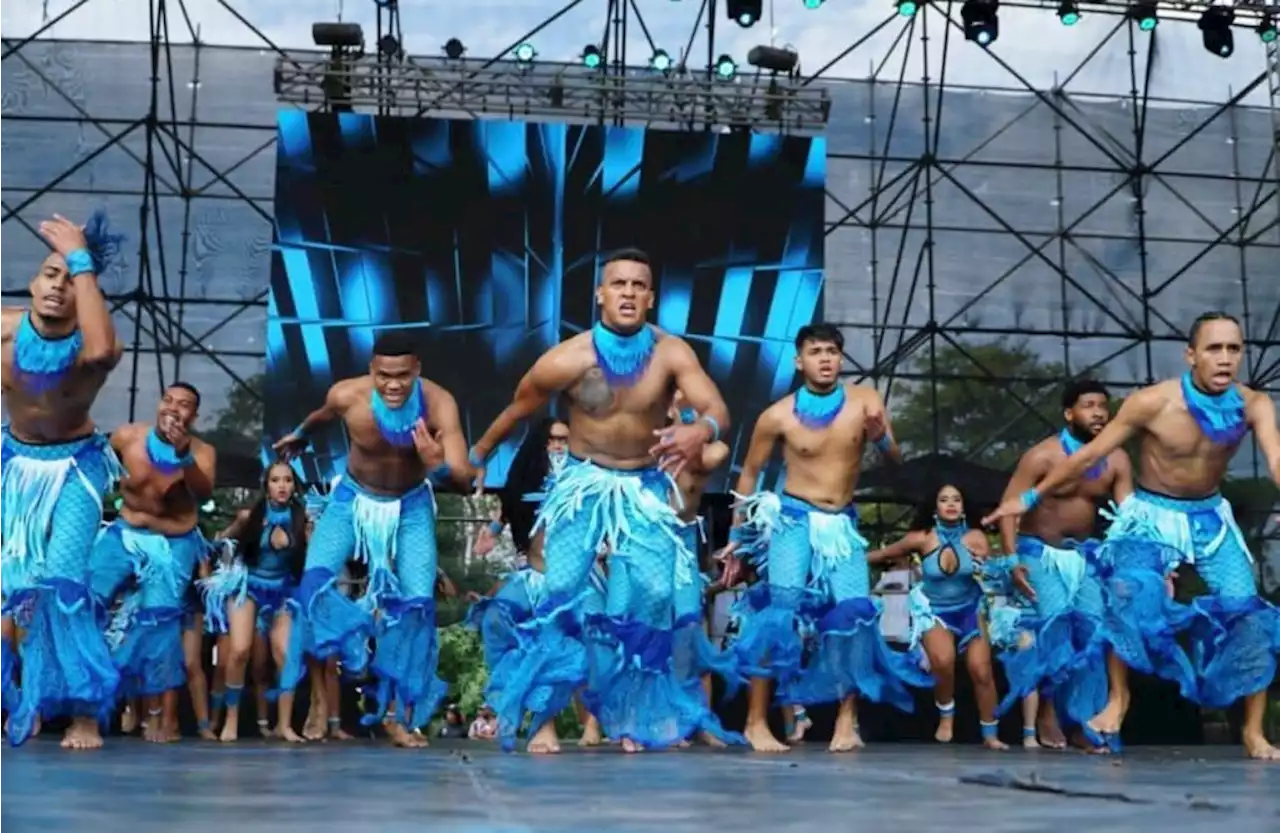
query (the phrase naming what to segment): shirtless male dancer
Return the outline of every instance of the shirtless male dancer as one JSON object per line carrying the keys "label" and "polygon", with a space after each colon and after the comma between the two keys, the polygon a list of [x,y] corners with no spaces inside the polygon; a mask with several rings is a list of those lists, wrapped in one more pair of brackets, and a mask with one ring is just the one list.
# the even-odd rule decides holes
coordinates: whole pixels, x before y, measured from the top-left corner
{"label": "shirtless male dancer", "polygon": [[[130,575],[137,580],[136,601],[121,628],[122,639],[112,652],[120,676],[122,698],[141,697],[148,701],[143,737],[154,742],[173,742],[176,738],[176,692],[187,680],[187,657],[184,648],[184,608],[197,566],[206,574],[210,547],[198,526],[199,507],[213,494],[217,456],[214,448],[189,433],[197,418],[200,396],[195,387],[178,381],[164,391],[154,423],[130,423],[112,432],[111,443],[125,469],[119,485],[123,503],[118,518],[99,536],[92,553],[90,582],[96,601],[106,609]],[[85,718],[82,731],[99,741],[97,723]]]}
{"label": "shirtless male dancer", "polygon": [[[368,638],[377,636],[372,669],[378,680],[378,713],[366,716],[366,724],[382,722],[394,745],[409,747],[427,746],[426,736],[413,731],[428,723],[448,689],[436,674],[439,658],[435,596],[438,569],[433,484],[453,483],[467,490],[473,480],[456,400],[445,388],[423,377],[413,341],[404,331],[388,330],[377,338],[367,374],[337,382],[329,389],[324,404],[273,447],[288,459],[306,447],[309,434],[321,425],[338,418],[345,427],[350,446],[346,472],[335,483],[309,542],[304,573],[299,586],[290,646],[280,683],[282,690],[293,690],[302,675],[304,655],[319,661],[340,655],[345,672],[359,676],[369,664]],[[368,589],[358,603],[348,600],[335,585],[345,563],[353,557],[368,564]]]}
{"label": "shirtless male dancer", "polygon": [[[682,687],[674,671],[670,646],[677,558],[680,548],[679,519],[670,505],[671,479],[715,441],[728,424],[727,408],[688,343],[645,322],[655,299],[648,256],[637,249],[615,252],[606,261],[595,294],[600,316],[594,327],[548,350],[521,381],[512,400],[472,449],[471,462],[478,468],[517,424],[546,406],[557,393],[567,393],[570,405],[569,458],[552,483],[539,509],[538,528],[545,532],[546,593],[532,619],[520,625],[527,636],[496,706],[503,748],[512,749],[525,711],[533,713],[528,751],[541,754],[560,751],[553,718],[585,683],[586,706],[597,716],[606,735],[621,740],[625,751],[678,744],[700,727],[708,710]],[[589,616],[581,609],[590,573],[602,546],[609,548],[606,612]],[[666,426],[667,409],[677,386],[700,415],[693,424]],[[615,645],[612,664],[588,663],[583,634],[584,623],[592,645]]]}
{"label": "shirtless male dancer", "polygon": [[[1002,518],[1000,532],[1004,552],[1015,556],[1033,592],[1030,614],[1035,623],[1034,649],[1012,645],[1002,659],[1011,688],[1000,711],[1024,697],[1023,732],[1025,745],[1045,744],[1055,749],[1066,745],[1059,721],[1078,728],[1104,704],[1094,701],[1097,694],[1106,697],[1105,659],[1099,642],[1104,602],[1092,547],[1086,545],[1094,531],[1098,501],[1111,498],[1119,505],[1133,492],[1133,473],[1128,454],[1117,448],[1080,478],[1055,490],[1020,519]],[[1066,425],[1060,433],[1036,444],[1022,456],[1005,491],[1004,499],[1016,499],[1039,483],[1058,464],[1096,437],[1110,420],[1109,393],[1100,382],[1086,379],[1068,381],[1061,401]],[[1041,699],[1038,694],[1043,683],[1056,678],[1049,697]]]}
{"label": "shirtless male dancer", "polygon": [[[895,653],[885,642],[879,628],[880,610],[872,600],[865,542],[857,532],[857,514],[852,502],[867,441],[889,460],[901,461],[881,396],[874,389],[840,383],[844,336],[830,324],[802,326],[796,337],[796,370],[803,376],[803,388],[771,405],[757,420],[737,484],[738,504],[729,546],[724,549],[726,586],[732,584],[742,556],[751,553],[763,579],[742,601],[749,608],[733,647],[743,675],[751,678],[745,736],[755,751],[784,752],[791,748],[774,737],[767,724],[770,678],[778,680],[778,700],[789,704],[840,703],[830,750],[840,752],[862,747],[856,716],[856,696],[884,699],[909,712],[914,707],[906,683],[927,687],[933,682],[903,654]],[[759,476],[778,443],[782,444],[787,471],[783,495],[757,492]],[[809,666],[802,668],[801,624],[814,626],[817,647]],[[848,670],[872,669],[871,678],[852,677]],[[867,658],[851,664],[846,658],[852,650]]]}
{"label": "shirtless male dancer", "polygon": [[[4,308],[0,317],[0,367],[8,420],[2,435],[2,508],[3,682],[10,740],[16,747],[37,730],[41,719],[73,713],[94,716],[74,722],[64,736],[63,747],[78,749],[101,746],[99,732],[85,729],[112,705],[118,678],[96,619],[88,585],[90,553],[101,524],[103,499],[118,470],[105,437],[97,432],[88,412],[122,353],[97,277],[119,246],[119,238],[108,234],[100,213],[84,228],[58,215],[38,227],[52,250],[29,285],[31,309]],[[20,663],[21,684],[15,683],[15,666]]]}
{"label": "shirtless male dancer", "polygon": [[[1266,740],[1263,727],[1267,690],[1275,676],[1280,614],[1259,596],[1254,570],[1243,536],[1219,490],[1231,458],[1251,428],[1273,479],[1280,485],[1280,431],[1272,398],[1235,381],[1244,351],[1242,330],[1234,317],[1222,312],[1208,312],[1193,322],[1184,356],[1189,370],[1180,378],[1161,382],[1130,394],[1114,419],[1088,445],[1057,462],[1035,488],[1004,502],[984,523],[1020,516],[1035,508],[1043,497],[1080,478],[1136,434],[1141,440],[1137,490],[1121,504],[1099,554],[1111,570],[1105,628],[1110,646],[1110,694],[1106,707],[1085,724],[1086,735],[1118,751],[1120,729],[1129,706],[1128,667],[1178,681],[1184,694],[1211,708],[1225,708],[1238,699],[1245,701],[1242,734],[1246,754],[1257,759],[1280,760],[1280,752]],[[1187,607],[1170,600],[1165,580],[1181,563],[1191,563],[1210,591]],[[1194,667],[1172,636],[1188,627],[1196,644]]]}

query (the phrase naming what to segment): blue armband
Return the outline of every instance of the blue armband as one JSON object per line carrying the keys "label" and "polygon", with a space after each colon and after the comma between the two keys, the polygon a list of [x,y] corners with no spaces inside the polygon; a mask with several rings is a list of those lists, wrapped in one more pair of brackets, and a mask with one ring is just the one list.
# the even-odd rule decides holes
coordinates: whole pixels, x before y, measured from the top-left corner
{"label": "blue armband", "polygon": [[290,433],[301,438],[305,438],[309,436],[308,432],[305,426],[305,421],[294,428]]}
{"label": "blue armband", "polygon": [[719,441],[720,437],[720,427],[717,420],[713,416],[707,415],[702,415],[701,420],[711,427],[713,433],[710,442],[713,443]]}
{"label": "blue armband", "polygon": [[488,523],[488,531],[495,536],[499,535],[502,531],[504,525],[499,521],[495,520]]}
{"label": "blue armband", "polygon": [[469,450],[468,457],[468,463],[474,468],[481,468],[485,467],[489,456],[482,457],[478,454],[474,446]]}
{"label": "blue armband", "polygon": [[432,482],[438,484],[447,482],[450,478],[453,471],[447,462],[444,462],[432,469],[428,475]]}
{"label": "blue armband", "polygon": [[892,448],[893,444],[892,436],[887,432],[878,439],[873,442],[875,447],[881,454],[888,454]]}
{"label": "blue armband", "polygon": [[1038,491],[1033,487],[1022,494],[1021,499],[1024,511],[1028,512],[1035,508],[1041,501],[1041,497]]}
{"label": "blue armband", "polygon": [[95,272],[95,268],[93,256],[87,248],[80,248],[69,253],[64,257],[69,275],[73,278],[82,274],[91,274]]}

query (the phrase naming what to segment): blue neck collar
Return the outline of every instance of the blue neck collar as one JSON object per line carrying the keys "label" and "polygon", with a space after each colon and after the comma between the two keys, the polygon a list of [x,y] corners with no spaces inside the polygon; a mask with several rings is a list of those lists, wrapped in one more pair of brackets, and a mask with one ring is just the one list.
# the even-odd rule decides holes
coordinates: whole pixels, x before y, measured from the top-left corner
{"label": "blue neck collar", "polygon": [[1232,446],[1238,444],[1248,430],[1245,418],[1245,404],[1237,386],[1233,384],[1227,391],[1217,395],[1208,394],[1196,387],[1188,370],[1181,378],[1181,388],[1188,410],[1205,436],[1217,445]]}
{"label": "blue neck collar", "polygon": [[815,393],[807,387],[800,388],[796,393],[794,398],[793,413],[801,424],[810,429],[822,429],[832,424],[843,408],[846,402],[846,393],[843,385],[838,383],[831,391],[824,393]]}
{"label": "blue neck collar", "polygon": [[277,551],[286,550],[292,548],[292,540],[284,547],[278,549],[270,545],[272,530],[278,527],[291,535],[292,529],[292,511],[290,505],[278,506],[268,499],[264,516],[263,531],[264,548],[268,548]]}
{"label": "blue neck collar", "polygon": [[83,338],[78,327],[66,336],[50,338],[41,335],[34,326],[28,311],[21,318],[14,337],[13,358],[17,378],[25,389],[38,393],[49,390],[58,385],[75,364],[82,348]]}
{"label": "blue neck collar", "polygon": [[179,455],[173,446],[160,437],[154,426],[148,433],[146,441],[146,450],[150,461],[155,468],[165,475],[172,475],[191,464],[192,457],[189,451],[183,455]]}
{"label": "blue neck collar", "polygon": [[392,408],[387,405],[375,388],[371,395],[371,404],[373,415],[381,436],[392,446],[403,448],[412,446],[414,425],[420,420],[426,420],[426,408],[420,382],[414,379],[413,389],[406,401],[399,408]]}
{"label": "blue neck collar", "polygon": [[[1068,457],[1074,454],[1084,447],[1085,443],[1080,440],[1071,432],[1070,428],[1063,428],[1059,435],[1060,444],[1064,452]],[[1097,480],[1107,469],[1107,462],[1105,457],[1085,471],[1084,478],[1087,480]]]}
{"label": "blue neck collar", "polygon": [[597,363],[609,385],[616,387],[630,387],[640,380],[647,369],[657,343],[657,338],[652,327],[645,323],[635,333],[624,335],[611,330],[602,323],[598,322],[592,328],[592,340]]}

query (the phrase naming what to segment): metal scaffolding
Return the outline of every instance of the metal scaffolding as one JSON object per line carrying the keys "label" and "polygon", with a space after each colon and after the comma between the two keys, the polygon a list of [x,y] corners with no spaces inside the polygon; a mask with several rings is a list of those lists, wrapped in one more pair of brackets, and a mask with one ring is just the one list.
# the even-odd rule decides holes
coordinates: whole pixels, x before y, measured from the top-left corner
{"label": "metal scaffolding", "polygon": [[[934,397],[933,447],[948,449],[946,385],[962,381],[1004,390],[1039,421],[1055,382],[1040,371],[1098,374],[1121,390],[1176,372],[1188,317],[1203,307],[1223,307],[1243,318],[1248,335],[1247,379],[1270,391],[1280,390],[1280,161],[1280,69],[1274,44],[1253,82],[1209,102],[1172,102],[1156,96],[1150,33],[1139,31],[1122,2],[1080,3],[1084,13],[1108,15],[1115,23],[1079,66],[1061,66],[1056,84],[1037,86],[1000,56],[999,42],[986,51],[963,39],[959,2],[926,2],[912,18],[898,17],[888,0],[882,22],[852,39],[848,48],[808,76],[786,75],[791,121],[764,111],[770,76],[742,67],[734,85],[714,83],[726,5],[720,0],[664,5],[660,14],[688,17],[688,38],[661,79],[635,67],[657,51],[646,20],[633,0],[573,0],[489,59],[385,58],[353,70],[354,107],[392,112],[378,95],[392,75],[423,91],[393,109],[427,115],[544,116],[622,123],[607,101],[627,96],[653,113],[652,123],[697,128],[732,124],[807,132],[828,121],[827,318],[844,327],[854,376],[874,380],[893,396]],[[3,40],[5,77],[4,298],[21,298],[31,264],[19,256],[40,251],[34,228],[43,214],[107,202],[130,234],[135,259],[102,282],[127,343],[128,357],[108,384],[107,424],[148,414],[162,385],[182,377],[219,390],[209,400],[261,399],[251,377],[263,371],[271,244],[276,95],[293,106],[316,107],[329,63],[322,54],[280,50],[229,0],[217,0],[263,44],[254,50],[206,46],[178,0],[149,0],[150,39],[142,45],[42,41],[43,32],[86,4],[74,4],[29,38]],[[512,65],[513,50],[585,3],[606,5],[599,71],[537,61],[531,69]],[[1078,80],[1103,49],[1123,48],[1127,91],[1117,97],[1079,89]],[[1043,362],[1025,378],[985,360],[984,346],[1002,339],[1025,343]],[[949,82],[948,64],[960,55],[999,66],[1007,82],[979,89]],[[39,182],[22,180],[22,142],[43,148],[55,139],[68,147],[45,157],[76,159]],[[132,82],[137,112],[85,90],[118,71]],[[1165,25],[1188,26],[1208,4],[1160,4]],[[1251,37],[1264,5],[1237,4],[1237,40]],[[401,33],[393,3],[380,0],[376,39]],[[1000,8],[1053,16],[1057,2],[1003,2]],[[104,173],[107,157],[136,163],[137,179]],[[833,77],[858,60],[872,68],[859,80]],[[999,437],[974,437],[960,452],[975,455]],[[559,81],[566,97],[541,109],[542,95]],[[1272,109],[1241,102],[1268,89]],[[866,61],[867,45],[892,39]]]}

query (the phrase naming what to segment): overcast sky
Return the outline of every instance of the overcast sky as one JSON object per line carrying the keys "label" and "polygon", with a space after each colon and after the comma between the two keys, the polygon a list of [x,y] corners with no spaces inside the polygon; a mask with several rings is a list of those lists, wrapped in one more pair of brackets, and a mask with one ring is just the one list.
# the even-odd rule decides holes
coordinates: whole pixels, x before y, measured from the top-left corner
{"label": "overcast sky", "polygon": [[[807,10],[801,0],[766,1],[765,21],[745,30],[724,19],[723,2],[717,24],[717,51],[731,54],[742,63],[750,46],[772,40],[798,48],[804,68],[815,70],[893,13],[892,0],[829,0],[818,10]],[[492,57],[562,7],[556,0],[400,0],[405,46],[413,54],[437,54],[446,39],[459,36],[474,57]],[[1254,33],[1237,29],[1235,56],[1225,61],[1204,51],[1195,22],[1167,20],[1157,29],[1160,56],[1153,75],[1153,95],[1218,102],[1250,83],[1265,68],[1263,48]],[[1000,12],[1001,36],[991,51],[1033,84],[1044,87],[1071,73],[1115,24],[1115,16],[1089,14],[1074,28],[1061,27],[1051,7],[1040,10],[1006,8]],[[360,22],[373,42],[375,0],[225,0],[281,47],[310,47],[310,23],[337,18],[340,6],[345,20]],[[90,0],[49,32],[52,37],[124,40],[146,40],[149,0]],[[532,39],[543,58],[572,61],[586,42],[599,41],[605,23],[606,0],[586,0]],[[657,45],[676,55],[689,40],[701,3],[696,0],[635,0]],[[1128,38],[1124,32],[1109,41],[1076,78],[1071,89],[1124,95],[1129,93]],[[207,44],[255,45],[261,41],[217,0],[185,0],[185,10]],[[947,80],[961,84],[1019,86],[1006,70],[976,46],[959,41],[959,30],[953,30]],[[35,32],[45,21],[73,5],[76,0],[7,0],[0,11],[0,31],[8,39]],[[864,78],[872,64],[881,62],[903,25],[896,21],[834,67],[834,75]],[[632,25],[628,50],[640,64],[650,49],[639,27]],[[173,40],[189,40],[177,0],[170,0]],[[930,53],[942,54],[942,17],[933,13]],[[921,45],[916,41],[906,75],[910,81],[921,79]],[[1264,83],[1249,101],[1265,107],[1267,91]],[[699,32],[693,52],[700,57],[706,50],[705,35]],[[895,77],[901,62],[900,51],[889,64]],[[1138,35],[1140,51],[1150,35]],[[937,60],[931,74],[938,78]]]}

